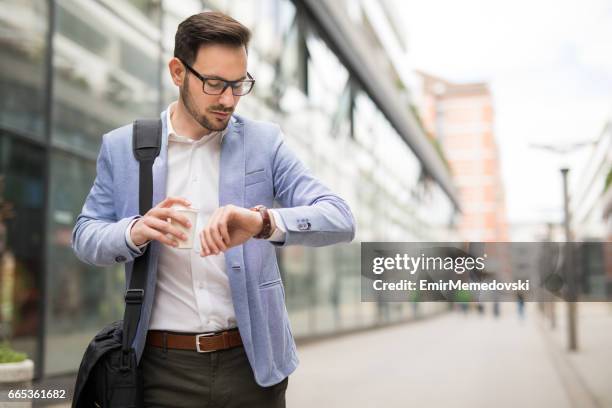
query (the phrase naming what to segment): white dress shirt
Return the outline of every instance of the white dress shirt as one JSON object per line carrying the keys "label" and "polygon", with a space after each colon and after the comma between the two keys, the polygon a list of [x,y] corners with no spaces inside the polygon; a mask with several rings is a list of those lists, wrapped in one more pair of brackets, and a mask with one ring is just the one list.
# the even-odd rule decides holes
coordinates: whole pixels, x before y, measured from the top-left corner
{"label": "white dress shirt", "polygon": [[[175,133],[171,118],[176,101],[167,108],[168,146],[167,196],[184,197],[192,203],[192,207],[198,209],[194,247],[190,249],[179,249],[162,244],[159,256],[157,283],[149,329],[197,333],[224,330],[237,326],[223,253],[203,257],[199,255],[201,247],[199,233],[206,226],[211,215],[218,208],[219,198],[219,167],[221,143],[227,129],[221,132],[212,132],[196,140]],[[282,242],[285,238],[285,227],[280,216],[270,210],[277,227],[269,240]],[[126,241],[133,250],[140,252],[148,243],[138,246],[131,241],[130,230],[137,218],[130,223],[126,231]]]}

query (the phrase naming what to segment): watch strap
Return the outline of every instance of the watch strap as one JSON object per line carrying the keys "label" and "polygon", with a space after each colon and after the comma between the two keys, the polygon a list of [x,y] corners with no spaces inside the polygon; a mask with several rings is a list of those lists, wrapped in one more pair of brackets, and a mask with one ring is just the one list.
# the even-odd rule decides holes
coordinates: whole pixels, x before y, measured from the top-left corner
{"label": "watch strap", "polygon": [[271,217],[268,210],[265,206],[261,205],[256,206],[251,208],[251,210],[259,212],[262,218],[263,223],[262,230],[258,234],[253,237],[256,239],[267,239],[271,237],[273,232],[272,229]]}

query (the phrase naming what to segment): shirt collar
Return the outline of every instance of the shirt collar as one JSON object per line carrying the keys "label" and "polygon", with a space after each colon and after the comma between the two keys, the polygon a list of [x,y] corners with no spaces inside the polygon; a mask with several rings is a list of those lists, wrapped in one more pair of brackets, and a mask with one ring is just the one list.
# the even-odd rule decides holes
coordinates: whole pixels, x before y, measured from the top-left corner
{"label": "shirt collar", "polygon": [[[198,144],[209,140],[220,134],[220,141],[222,141],[227,132],[229,128],[229,124],[223,131],[214,131],[206,135],[202,136],[199,140],[195,140],[186,136],[178,135],[175,131],[171,119],[171,110],[175,108],[177,101],[173,101],[168,107],[166,111],[166,118],[168,133],[168,140],[173,141],[187,143],[193,143]],[[234,121],[234,117],[230,117],[230,121]]]}

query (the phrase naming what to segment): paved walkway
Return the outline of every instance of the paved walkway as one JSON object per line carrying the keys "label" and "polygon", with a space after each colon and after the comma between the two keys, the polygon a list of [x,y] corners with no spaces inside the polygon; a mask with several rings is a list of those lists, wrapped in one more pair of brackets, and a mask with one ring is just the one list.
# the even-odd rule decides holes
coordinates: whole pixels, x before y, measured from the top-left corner
{"label": "paved walkway", "polygon": [[[599,373],[586,380],[565,363],[567,355],[555,339],[559,327],[551,334],[539,317],[535,305],[528,304],[525,320],[519,320],[513,304],[502,304],[502,315],[495,320],[489,309],[485,315],[453,313],[427,320],[304,346],[299,349],[301,365],[289,379],[288,408],[313,407],[468,407],[473,408],[484,407],[563,408],[612,407],[607,395],[595,395],[588,389],[593,377],[599,386],[593,388],[604,394],[610,394],[612,377],[609,373],[610,365],[604,368],[604,361],[610,361],[610,347],[603,361],[590,359],[580,365],[583,371]],[[612,327],[605,328],[606,336],[592,325],[583,329],[590,331],[585,337],[598,339],[598,341],[584,340],[586,344],[597,343],[597,350],[604,351],[604,341],[612,331]],[[577,390],[568,385],[577,378],[582,381]],[[609,372],[605,378],[598,378],[605,372]]]}
{"label": "paved walkway", "polygon": [[[501,317],[492,317],[489,303],[485,315],[453,313],[430,319],[310,344],[299,348],[301,365],[290,378],[286,404],[289,408],[336,407],[366,408],[422,407],[485,408],[493,407],[550,408],[612,408],[612,304],[584,304],[579,304],[579,353],[566,353],[565,304],[557,304],[557,326],[553,331],[536,310],[536,305],[528,304],[526,318],[519,319],[513,304],[503,304]],[[65,403],[52,408],[66,408]]]}
{"label": "paved walkway", "polygon": [[566,387],[575,406],[580,407],[592,407],[597,408],[612,407],[612,303],[582,303],[578,304],[577,336],[578,348],[577,352],[567,352],[568,344],[566,304],[556,303],[557,324],[554,330],[550,329],[549,321],[543,321],[544,334],[554,347],[551,347],[559,370],[565,373]]}

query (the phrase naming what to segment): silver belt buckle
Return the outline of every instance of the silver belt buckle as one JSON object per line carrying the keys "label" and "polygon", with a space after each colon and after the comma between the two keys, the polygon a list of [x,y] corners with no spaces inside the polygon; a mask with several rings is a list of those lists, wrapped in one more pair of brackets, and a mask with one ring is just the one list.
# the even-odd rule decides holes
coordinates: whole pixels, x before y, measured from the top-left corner
{"label": "silver belt buckle", "polygon": [[217,350],[201,350],[200,346],[200,342],[199,342],[201,337],[210,337],[216,335],[216,333],[212,332],[213,333],[208,333],[200,334],[196,335],[196,348],[198,353],[206,353],[215,351]]}

